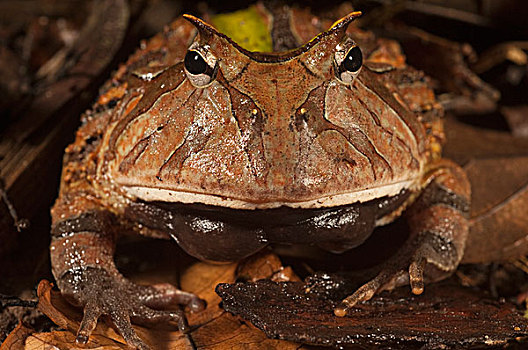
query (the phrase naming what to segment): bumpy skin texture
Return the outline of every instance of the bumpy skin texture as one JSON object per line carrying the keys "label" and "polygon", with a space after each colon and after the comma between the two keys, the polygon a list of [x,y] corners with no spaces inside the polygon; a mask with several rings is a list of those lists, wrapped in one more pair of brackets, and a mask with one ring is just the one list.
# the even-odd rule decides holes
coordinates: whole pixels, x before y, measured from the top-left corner
{"label": "bumpy skin texture", "polygon": [[[462,169],[440,157],[440,145],[443,138],[440,109],[424,75],[408,67],[397,43],[377,38],[348,24],[359,14],[350,14],[305,46],[294,49],[331,25],[302,10],[256,8],[270,29],[276,51],[291,50],[272,54],[249,53],[207,24],[192,17],[177,20],[137,51],[103,88],[97,103],[84,115],[74,143],[66,149],[60,193],[53,210],[51,255],[53,272],[62,293],[74,303],[84,307],[84,317],[76,340],[86,342],[100,315],[108,315],[129,344],[141,349],[148,346],[131,329],[131,321],[142,323],[173,322],[186,329],[179,313],[156,310],[178,302],[198,311],[205,306],[199,298],[169,285],[137,286],[126,280],[115,267],[113,257],[116,240],[123,234],[141,234],[157,238],[175,238],[188,253],[202,259],[222,261],[241,259],[273,242],[315,244],[337,253],[360,245],[376,226],[388,223],[405,212],[411,227],[410,239],[377,277],[346,299],[334,312],[340,317],[359,301],[366,300],[379,291],[409,282],[414,293],[422,293],[425,275],[434,280],[454,271],[463,254],[468,227],[466,219],[471,191]],[[349,35],[363,51],[363,68],[352,83],[341,83],[336,76],[336,47],[346,44]],[[192,84],[183,60],[190,45],[200,48],[216,59],[211,83],[199,88]]]}

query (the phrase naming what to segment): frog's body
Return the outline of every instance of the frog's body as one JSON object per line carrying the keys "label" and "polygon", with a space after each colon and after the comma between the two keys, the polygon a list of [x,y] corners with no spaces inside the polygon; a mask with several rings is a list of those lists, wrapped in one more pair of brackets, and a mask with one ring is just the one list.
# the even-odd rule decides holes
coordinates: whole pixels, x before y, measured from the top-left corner
{"label": "frog's body", "polygon": [[[129,343],[144,346],[126,323],[131,313],[137,319],[170,320],[180,315],[143,310],[144,305],[156,305],[175,300],[200,309],[200,301],[194,296],[169,287],[159,288],[138,287],[125,280],[113,266],[112,255],[117,234],[132,231],[154,237],[175,238],[182,248],[198,258],[217,261],[240,260],[270,243],[316,244],[337,253],[360,245],[377,225],[388,223],[408,208],[412,233],[409,242],[390,268],[346,300],[335,313],[341,315],[358,301],[368,299],[373,293],[394,284],[408,266],[414,293],[423,290],[422,275],[426,262],[447,273],[455,269],[462,255],[467,229],[469,186],[461,169],[440,157],[441,111],[422,74],[407,67],[396,43],[377,39],[365,32],[347,26],[360,13],[351,13],[304,46],[299,46],[321,31],[322,22],[303,11],[280,8],[268,12],[260,4],[250,10],[269,26],[275,53],[258,53],[247,51],[209,25],[191,16],[177,21],[132,56],[105,87],[94,109],[85,116],[75,142],[67,149],[59,199],[53,209],[52,269],[62,292],[87,307],[78,339],[84,341],[100,314],[110,314]],[[93,302],[103,293],[126,295],[125,302]]]}

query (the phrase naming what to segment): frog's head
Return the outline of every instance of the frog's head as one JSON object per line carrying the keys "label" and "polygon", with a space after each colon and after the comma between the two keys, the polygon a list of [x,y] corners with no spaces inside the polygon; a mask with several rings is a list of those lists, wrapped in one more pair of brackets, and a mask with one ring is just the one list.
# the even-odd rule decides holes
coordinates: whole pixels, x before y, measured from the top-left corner
{"label": "frog's head", "polygon": [[152,79],[149,84],[158,88],[154,92],[147,87],[133,111],[119,122],[110,139],[116,151],[110,176],[131,195],[146,200],[153,200],[209,204],[235,208],[312,207],[336,206],[393,195],[414,185],[423,164],[418,122],[413,114],[382,85],[371,81],[375,73],[362,68],[362,51],[347,34],[347,27],[361,12],[353,12],[336,22],[329,28],[301,47],[290,51],[275,53],[249,52],[210,25],[193,16],[184,15],[197,29],[197,35],[180,62]]}

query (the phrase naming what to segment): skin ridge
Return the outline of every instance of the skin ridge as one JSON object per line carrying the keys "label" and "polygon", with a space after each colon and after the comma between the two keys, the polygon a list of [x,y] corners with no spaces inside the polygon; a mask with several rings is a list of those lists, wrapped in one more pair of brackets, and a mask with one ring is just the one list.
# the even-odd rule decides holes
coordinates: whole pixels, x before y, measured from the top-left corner
{"label": "skin ridge", "polygon": [[[338,126],[333,123],[327,118],[326,103],[324,105],[322,114],[325,121],[331,126],[326,130],[335,130],[339,132],[347,141],[347,143],[353,147],[362,154],[364,155],[371,165],[375,181],[379,179],[375,168],[373,160],[376,159],[380,159],[382,164],[383,164],[393,173],[392,167],[388,161],[379,153],[374,144],[368,137],[363,130],[359,128],[355,128],[353,132],[349,132]],[[366,142],[369,147],[362,146],[362,141],[366,140]],[[359,142],[359,144],[357,143],[350,142],[351,139]],[[326,86],[326,90],[328,90],[328,83]],[[323,100],[326,101],[326,95]],[[369,149],[371,150],[369,153]]]}
{"label": "skin ridge", "polygon": [[[382,89],[374,89],[367,83],[363,85],[369,90],[380,98],[384,103],[395,111],[400,120],[402,120],[412,132],[414,139],[418,144],[418,148],[420,152],[423,152],[425,148],[425,141],[426,139],[423,130],[423,126],[417,119],[416,115],[408,110],[405,109],[405,107],[398,103],[394,103],[394,99],[390,99],[386,96],[382,96],[379,91],[385,91]],[[361,78],[358,80],[362,83],[365,81]]]}
{"label": "skin ridge", "polygon": [[385,133],[386,132],[392,137],[396,138],[400,145],[404,147],[411,156],[411,162],[415,164],[414,165],[408,164],[412,167],[416,167],[419,162],[415,157],[411,150],[411,148],[398,136],[393,133],[390,129],[384,128],[382,126],[380,122],[380,118],[377,116],[375,112],[368,108],[366,108],[365,102],[362,101],[361,97],[358,97],[357,100],[360,104],[362,104],[372,117],[376,124],[378,126],[384,129]]}
{"label": "skin ridge", "polygon": [[[120,121],[112,132],[109,142],[109,150],[111,153],[115,152],[116,142],[125,129],[134,119],[139,117],[151,108],[154,103],[158,100],[161,95],[168,92],[177,90],[180,85],[185,81],[185,76],[183,73],[183,64],[182,62],[169,70],[163,73],[158,77],[147,83],[144,89],[149,90],[149,84],[152,85],[155,83],[167,84],[166,89],[162,90],[154,89],[150,89],[152,91],[157,92],[151,96],[146,96],[142,97],[138,104],[124,119]],[[169,78],[165,78],[165,74],[169,74],[175,70],[182,80],[177,80],[177,84],[171,84],[171,80]]]}
{"label": "skin ridge", "polygon": [[[229,84],[229,82],[222,76],[219,77],[219,82],[226,87],[228,91],[231,105],[231,114],[236,121],[238,128],[243,135],[245,131],[242,126],[243,122],[242,117],[235,111],[241,107],[236,108],[233,101],[237,100],[236,94],[244,97],[251,101],[252,104],[251,109],[256,111],[257,113],[253,115],[255,119],[253,123],[247,127],[250,133],[248,144],[244,149],[245,152],[250,162],[253,175],[257,181],[267,175],[268,165],[264,152],[250,152],[249,147],[254,145],[259,150],[263,150],[264,147],[262,135],[263,131],[263,122],[264,114],[261,108],[248,96]],[[263,165],[266,169],[256,169],[255,161]]]}

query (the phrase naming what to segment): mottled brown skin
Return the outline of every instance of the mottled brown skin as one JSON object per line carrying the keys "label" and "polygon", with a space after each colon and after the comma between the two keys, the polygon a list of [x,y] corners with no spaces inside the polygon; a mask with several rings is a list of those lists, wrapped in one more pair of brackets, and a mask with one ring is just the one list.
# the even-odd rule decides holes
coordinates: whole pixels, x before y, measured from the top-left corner
{"label": "mottled brown skin", "polygon": [[[115,267],[113,257],[116,240],[123,234],[139,234],[159,238],[173,238],[190,254],[204,260],[233,261],[246,257],[270,243],[295,243],[314,244],[338,253],[355,247],[367,239],[374,227],[388,223],[403,213],[410,222],[411,236],[400,252],[389,260],[380,274],[346,299],[334,311],[340,317],[358,302],[372,297],[376,292],[409,282],[416,295],[424,291],[424,273],[433,280],[454,272],[463,254],[468,228],[466,217],[469,208],[470,188],[462,169],[439,155],[443,136],[440,109],[424,75],[407,66],[397,44],[347,25],[359,14],[352,13],[303,47],[295,48],[328,26],[302,10],[285,10],[272,22],[268,11],[259,5],[257,9],[272,26],[275,49],[288,51],[265,54],[247,52],[208,25],[193,17],[177,20],[163,32],[143,45],[103,88],[97,104],[84,115],[74,143],[66,149],[59,199],[53,208],[51,256],[53,272],[62,293],[74,303],[84,307],[84,317],[77,336],[78,342],[85,343],[101,315],[107,314],[130,345],[143,349],[148,347],[134,332],[130,323],[175,322],[186,328],[180,313],[156,310],[177,302],[199,311],[204,305],[199,298],[169,285],[139,286],[127,281]],[[336,47],[350,35],[363,52],[363,68],[351,84],[337,81],[335,58]],[[191,44],[204,48],[217,59],[212,81],[205,87],[194,86],[182,61]]]}

